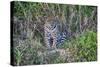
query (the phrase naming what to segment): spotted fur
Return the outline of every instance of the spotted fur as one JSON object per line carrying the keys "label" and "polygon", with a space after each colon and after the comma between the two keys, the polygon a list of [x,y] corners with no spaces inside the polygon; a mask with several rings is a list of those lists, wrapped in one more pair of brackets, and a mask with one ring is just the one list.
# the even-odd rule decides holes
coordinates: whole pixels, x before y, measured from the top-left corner
{"label": "spotted fur", "polygon": [[59,31],[59,22],[54,19],[50,19],[52,20],[46,21],[46,23],[44,25],[44,32],[45,36],[44,37],[46,46],[49,48],[56,48],[56,46],[62,43],[64,42],[62,41],[64,41],[66,37],[65,33]]}

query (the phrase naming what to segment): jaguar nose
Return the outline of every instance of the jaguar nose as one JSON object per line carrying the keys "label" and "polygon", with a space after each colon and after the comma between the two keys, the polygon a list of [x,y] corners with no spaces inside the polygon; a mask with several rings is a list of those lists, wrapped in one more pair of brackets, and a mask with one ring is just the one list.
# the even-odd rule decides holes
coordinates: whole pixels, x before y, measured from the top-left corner
{"label": "jaguar nose", "polygon": [[51,36],[50,41],[51,47],[53,44],[53,38]]}

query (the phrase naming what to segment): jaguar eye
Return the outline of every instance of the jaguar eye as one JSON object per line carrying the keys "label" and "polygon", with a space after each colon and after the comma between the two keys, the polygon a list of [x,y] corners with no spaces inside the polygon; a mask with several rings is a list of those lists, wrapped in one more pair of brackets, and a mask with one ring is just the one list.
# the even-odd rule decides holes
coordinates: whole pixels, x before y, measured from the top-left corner
{"label": "jaguar eye", "polygon": [[54,29],[56,26],[57,25],[54,25]]}

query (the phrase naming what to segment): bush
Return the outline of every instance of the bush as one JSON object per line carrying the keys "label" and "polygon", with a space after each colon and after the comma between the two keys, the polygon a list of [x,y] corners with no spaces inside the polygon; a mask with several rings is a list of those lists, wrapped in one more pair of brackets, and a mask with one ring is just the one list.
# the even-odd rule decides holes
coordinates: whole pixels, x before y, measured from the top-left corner
{"label": "bush", "polygon": [[79,44],[77,45],[78,49],[78,53],[77,51],[78,57],[81,59],[78,61],[85,61],[83,60],[90,61],[96,61],[97,59],[97,34],[95,32],[91,31],[87,32],[79,37],[78,40]]}

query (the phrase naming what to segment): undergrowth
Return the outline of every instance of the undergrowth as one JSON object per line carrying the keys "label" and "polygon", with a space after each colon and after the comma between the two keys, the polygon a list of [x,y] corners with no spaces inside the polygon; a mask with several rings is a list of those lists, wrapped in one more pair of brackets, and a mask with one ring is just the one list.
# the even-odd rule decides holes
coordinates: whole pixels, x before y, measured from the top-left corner
{"label": "undergrowth", "polygon": [[[77,5],[56,4],[52,3],[39,3],[27,2],[15,1],[13,7],[14,7],[13,12],[14,10],[13,15],[15,15],[11,18],[13,21],[13,44],[14,46],[10,48],[13,49],[11,48],[15,49],[11,52],[14,54],[14,58],[11,59],[14,59],[14,65],[23,65],[42,64],[47,64],[60,63],[75,62],[79,62],[96,61],[97,59],[97,7],[95,6]],[[43,27],[45,23],[45,21],[49,16],[53,16],[58,18],[60,22],[60,26],[62,27],[61,31],[67,30],[69,35],[67,35],[67,38],[65,42],[56,49],[54,50],[47,50],[44,41],[44,31]]]}

